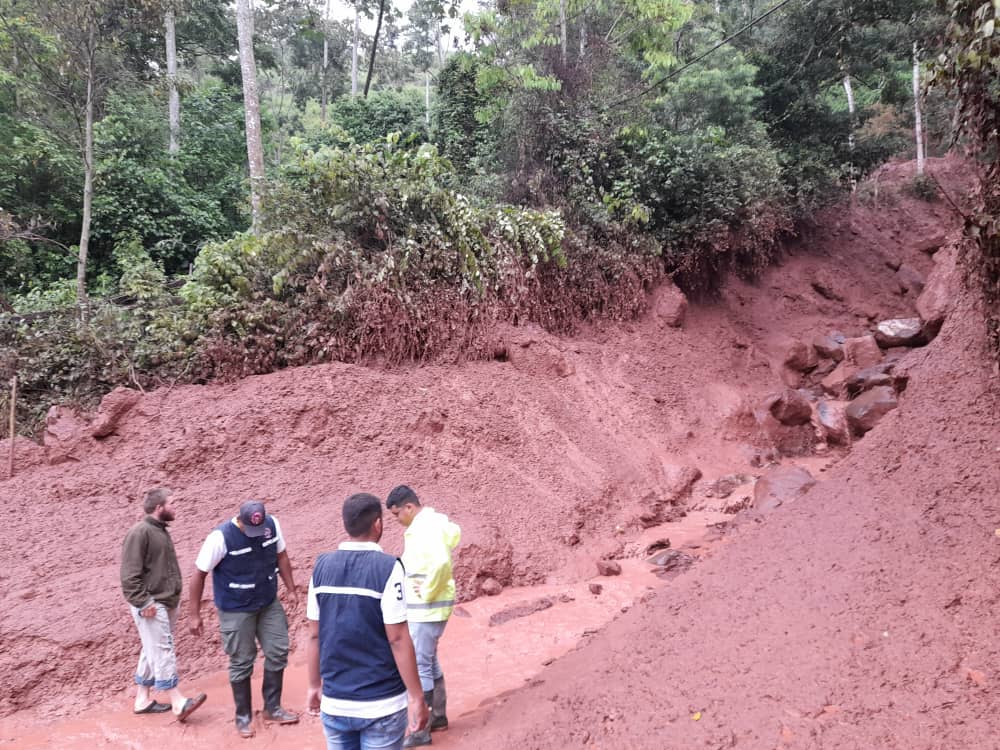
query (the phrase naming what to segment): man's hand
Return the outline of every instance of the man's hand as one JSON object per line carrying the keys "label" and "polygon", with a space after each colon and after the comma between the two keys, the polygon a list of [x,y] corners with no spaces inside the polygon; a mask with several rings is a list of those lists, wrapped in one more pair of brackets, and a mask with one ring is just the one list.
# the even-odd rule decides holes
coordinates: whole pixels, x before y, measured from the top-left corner
{"label": "man's hand", "polygon": [[307,690],[307,695],[306,704],[308,712],[312,715],[319,715],[321,702],[321,687],[309,687]]}
{"label": "man's hand", "polygon": [[427,726],[429,719],[429,711],[422,693],[416,694],[408,693],[408,707],[409,731],[412,733],[420,731]]}
{"label": "man's hand", "polygon": [[296,609],[298,605],[299,601],[299,595],[297,591],[293,588],[286,588],[286,598],[291,609]]}
{"label": "man's hand", "polygon": [[152,618],[156,616],[157,612],[157,608],[155,603],[151,604],[140,610],[139,615],[145,618]]}
{"label": "man's hand", "polygon": [[203,632],[203,622],[200,613],[196,612],[191,614],[189,618],[188,628],[190,633],[197,636],[201,636]]}

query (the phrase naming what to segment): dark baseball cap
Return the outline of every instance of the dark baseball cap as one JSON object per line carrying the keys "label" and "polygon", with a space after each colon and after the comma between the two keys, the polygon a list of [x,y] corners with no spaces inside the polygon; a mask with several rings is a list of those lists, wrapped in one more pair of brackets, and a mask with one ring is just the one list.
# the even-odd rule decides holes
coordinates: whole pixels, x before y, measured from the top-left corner
{"label": "dark baseball cap", "polygon": [[266,512],[264,504],[259,501],[250,500],[245,502],[240,506],[239,517],[241,524],[243,533],[249,537],[259,537],[264,536],[267,529],[265,525]]}

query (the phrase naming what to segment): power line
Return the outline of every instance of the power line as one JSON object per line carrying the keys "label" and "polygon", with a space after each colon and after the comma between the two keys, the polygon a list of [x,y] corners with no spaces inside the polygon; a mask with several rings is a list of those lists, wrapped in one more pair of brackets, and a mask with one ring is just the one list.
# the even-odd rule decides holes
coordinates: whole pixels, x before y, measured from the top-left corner
{"label": "power line", "polygon": [[741,28],[692,60],[675,70],[665,75],[643,88],[620,98],[606,105],[603,109],[608,110],[632,99],[640,97],[652,91],[664,83],[678,76],[686,70],[701,61],[720,48],[728,44],[738,37],[764,20],[793,0],[781,0],[779,2],[761,15],[750,21]]}

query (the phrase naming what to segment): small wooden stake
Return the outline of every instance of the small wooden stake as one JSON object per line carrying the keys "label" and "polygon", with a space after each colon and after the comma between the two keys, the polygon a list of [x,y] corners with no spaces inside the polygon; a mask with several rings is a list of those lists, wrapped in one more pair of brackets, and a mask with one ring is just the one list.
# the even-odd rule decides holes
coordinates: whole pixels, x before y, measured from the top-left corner
{"label": "small wooden stake", "polygon": [[10,424],[9,434],[10,438],[10,449],[8,478],[14,477],[15,448],[16,412],[17,382],[17,377],[15,374],[11,380]]}

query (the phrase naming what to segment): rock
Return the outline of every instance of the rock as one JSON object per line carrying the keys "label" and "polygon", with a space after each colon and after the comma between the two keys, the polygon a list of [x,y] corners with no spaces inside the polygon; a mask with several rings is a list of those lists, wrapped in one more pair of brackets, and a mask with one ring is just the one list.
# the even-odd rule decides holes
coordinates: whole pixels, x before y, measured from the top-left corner
{"label": "rock", "polygon": [[137,404],[141,397],[141,393],[132,389],[118,387],[105,396],[100,403],[95,420],[91,425],[90,433],[93,438],[102,438],[114,434],[125,415]]}
{"label": "rock", "polygon": [[747,483],[751,479],[741,474],[732,474],[720,478],[708,485],[705,492],[705,497],[716,497],[722,499],[726,498],[738,487],[743,484]]}
{"label": "rock", "polygon": [[506,340],[500,347],[505,353],[505,359],[518,370],[537,375],[552,375],[562,378],[575,374],[575,365],[570,356],[564,349],[565,344],[535,324],[507,328]]}
{"label": "rock", "polygon": [[593,583],[593,582],[589,584],[589,589],[592,594],[596,595],[600,595],[603,590],[602,584],[598,583]]}
{"label": "rock", "polygon": [[786,388],[774,397],[769,408],[770,413],[780,422],[785,425],[801,425],[810,422],[812,410],[809,400],[798,391]]}
{"label": "rock", "polygon": [[817,355],[812,346],[800,341],[796,341],[789,348],[784,358],[783,363],[784,366],[796,372],[807,372],[815,368],[818,363]]}
{"label": "rock", "polygon": [[891,374],[892,363],[883,363],[878,365],[855,372],[845,381],[845,390],[850,398],[854,398],[860,394],[879,386],[893,386],[893,378]]}
{"label": "rock", "polygon": [[839,396],[846,393],[846,383],[851,376],[859,369],[845,360],[840,363],[834,370],[821,381],[821,386],[823,390],[831,395]]}
{"label": "rock", "polygon": [[503,586],[493,578],[487,578],[481,582],[479,586],[480,593],[489,596],[495,596],[501,593],[503,589]]}
{"label": "rock", "polygon": [[602,576],[617,576],[621,574],[622,570],[621,566],[618,562],[611,560],[598,560],[596,563],[598,574]]}
{"label": "rock", "polygon": [[916,301],[916,309],[920,317],[924,322],[924,338],[928,341],[934,338],[952,307],[953,301],[957,296],[956,281],[959,277],[956,260],[957,252],[956,247],[950,246],[935,255],[935,265],[929,276],[925,287]]}
{"label": "rock", "polygon": [[847,339],[844,343],[844,361],[859,369],[873,366],[882,361],[882,353],[875,338],[869,335]]}
{"label": "rock", "polygon": [[933,256],[939,251],[946,241],[946,237],[943,233],[938,235],[934,235],[920,242],[916,245],[916,249],[928,255]]}
{"label": "rock", "polygon": [[794,466],[779,466],[768,471],[758,479],[754,489],[754,507],[761,512],[771,511],[785,503],[793,501],[803,494],[817,482],[805,468]]}
{"label": "rock", "polygon": [[816,405],[815,417],[817,430],[821,438],[830,444],[839,445],[849,445],[851,436],[845,412],[846,404],[836,401],[820,400]]}
{"label": "rock", "polygon": [[813,276],[810,281],[811,286],[819,295],[828,300],[842,302],[845,297],[836,291],[834,279],[829,275],[822,271],[817,271]]}
{"label": "rock", "polygon": [[681,327],[684,321],[688,306],[688,301],[683,292],[674,285],[672,281],[667,280],[659,285],[652,295],[651,309],[654,316],[664,324],[673,327]]}
{"label": "rock", "polygon": [[676,550],[668,549],[659,552],[648,558],[646,562],[656,567],[668,570],[679,570],[687,568],[694,562],[694,558],[690,554]]}
{"label": "rock", "polygon": [[873,429],[884,416],[898,406],[896,395],[892,387],[886,386],[878,386],[863,394],[847,406],[846,415],[849,426],[855,435],[862,435]]}
{"label": "rock", "polygon": [[54,465],[71,460],[80,460],[84,442],[88,439],[88,428],[84,421],[75,411],[63,406],[54,406],[49,409],[46,418],[43,442],[46,452],[48,463]]}
{"label": "rock", "polygon": [[884,320],[877,325],[875,332],[876,342],[882,347],[887,348],[901,346],[916,346],[923,343],[923,323],[920,318],[902,318],[896,319]]}
{"label": "rock", "polygon": [[693,466],[676,466],[664,465],[665,479],[665,493],[674,503],[690,492],[692,485],[702,477],[701,470]]}
{"label": "rock", "polygon": [[828,334],[816,336],[812,341],[813,347],[819,357],[831,359],[837,362],[842,361],[844,354],[843,347],[846,337],[838,331],[833,331]]}
{"label": "rock", "polygon": [[898,271],[902,263],[898,256],[891,254],[887,253],[884,260],[885,264],[890,270],[894,271]]}
{"label": "rock", "polygon": [[746,509],[752,505],[752,498],[748,495],[744,495],[738,499],[727,503],[721,510],[722,513],[732,515],[740,512]]}
{"label": "rock", "polygon": [[904,291],[909,292],[915,295],[919,295],[925,287],[925,280],[922,274],[911,266],[904,264],[896,272],[894,277]]}
{"label": "rock", "polygon": [[533,601],[512,605],[491,615],[488,623],[490,627],[499,626],[511,620],[527,616],[554,606],[554,602],[549,597],[543,597]]}

